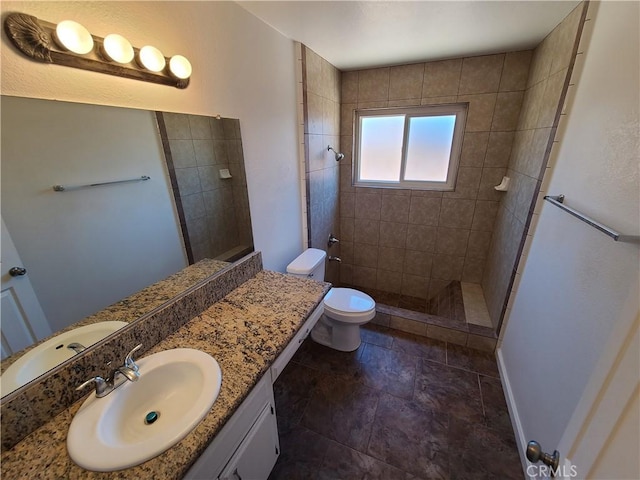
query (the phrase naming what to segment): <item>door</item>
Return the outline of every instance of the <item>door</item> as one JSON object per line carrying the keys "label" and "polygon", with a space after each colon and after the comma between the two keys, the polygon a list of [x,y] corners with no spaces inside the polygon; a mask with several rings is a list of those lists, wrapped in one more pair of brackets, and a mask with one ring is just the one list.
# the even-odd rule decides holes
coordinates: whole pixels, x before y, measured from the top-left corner
{"label": "door", "polygon": [[[1,353],[3,359],[45,337],[49,336],[52,332],[41,307],[28,277],[28,272],[24,271],[24,265],[21,260],[3,220],[2,219],[0,268],[2,273],[1,278],[1,303],[0,307],[1,317]],[[13,275],[9,273],[13,269]]]}
{"label": "door", "polygon": [[614,331],[575,410],[558,446],[558,450],[567,457],[560,465],[562,478],[616,479],[640,479],[640,465],[638,459],[640,448],[640,392],[640,314],[633,321],[621,326]]}

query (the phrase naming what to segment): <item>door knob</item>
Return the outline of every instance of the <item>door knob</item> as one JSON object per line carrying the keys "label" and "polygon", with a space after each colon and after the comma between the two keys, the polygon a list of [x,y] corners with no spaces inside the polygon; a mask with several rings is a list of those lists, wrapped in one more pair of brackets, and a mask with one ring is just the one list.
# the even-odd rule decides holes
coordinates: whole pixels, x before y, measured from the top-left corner
{"label": "door knob", "polygon": [[553,454],[544,453],[539,443],[533,440],[527,443],[526,455],[527,459],[533,463],[538,463],[536,462],[541,461],[547,466],[551,467],[551,475],[553,478],[555,472],[558,470],[560,455],[558,451],[554,450]]}
{"label": "door knob", "polygon": [[27,271],[25,268],[21,267],[13,267],[9,270],[9,274],[13,277],[21,276],[26,275]]}

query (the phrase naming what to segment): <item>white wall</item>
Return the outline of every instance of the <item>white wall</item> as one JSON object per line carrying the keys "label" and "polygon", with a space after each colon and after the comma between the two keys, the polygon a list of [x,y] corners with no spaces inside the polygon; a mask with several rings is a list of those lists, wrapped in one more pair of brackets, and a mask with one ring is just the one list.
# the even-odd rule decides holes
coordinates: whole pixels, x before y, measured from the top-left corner
{"label": "white wall", "polygon": [[6,95],[53,99],[137,108],[240,118],[241,124],[255,246],[262,251],[265,268],[280,270],[301,250],[301,212],[297,162],[294,51],[294,43],[232,2],[21,2],[3,1],[0,6],[2,12],[23,12],[54,23],[68,18],[80,22],[94,34],[103,37],[112,32],[121,33],[137,47],[150,43],[161,49],[165,55],[182,54],[190,58],[194,71],[190,86],[184,90],[32,61],[10,46],[3,30],[1,51],[2,69],[1,93]]}
{"label": "white wall", "polygon": [[[184,268],[187,264],[183,243],[154,114],[147,111],[4,96],[2,100],[2,216],[15,243],[52,331],[57,331]],[[151,176],[149,181],[54,193],[53,184],[78,185],[139,177],[143,175]]]}
{"label": "white wall", "polygon": [[[639,245],[619,243],[544,201],[537,223],[518,287],[507,316],[498,353],[507,390],[518,418],[520,440],[537,439],[546,451],[552,451],[557,446],[607,340],[615,325],[624,319],[635,318],[639,308]],[[590,4],[580,49],[572,81],[566,115],[562,120],[542,189],[549,195],[566,194],[566,204],[624,233],[637,235],[640,231],[640,190],[638,177],[640,54],[639,4],[635,2],[603,2]]]}

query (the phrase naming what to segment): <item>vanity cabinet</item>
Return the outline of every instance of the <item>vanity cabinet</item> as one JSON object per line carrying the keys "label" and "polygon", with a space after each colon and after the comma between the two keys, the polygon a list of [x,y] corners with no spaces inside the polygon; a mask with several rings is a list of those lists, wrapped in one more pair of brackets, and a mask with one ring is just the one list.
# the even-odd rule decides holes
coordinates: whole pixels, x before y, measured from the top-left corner
{"label": "vanity cabinet", "polygon": [[280,450],[279,446],[273,392],[270,373],[267,372],[225,425],[216,437],[183,478],[189,480],[237,480],[241,479],[266,480],[276,462]]}
{"label": "vanity cabinet", "polygon": [[272,384],[289,362],[322,314],[323,308],[322,303],[312,313],[294,337],[285,348],[212,442],[183,478],[189,480],[266,480],[275,464],[280,452]]}

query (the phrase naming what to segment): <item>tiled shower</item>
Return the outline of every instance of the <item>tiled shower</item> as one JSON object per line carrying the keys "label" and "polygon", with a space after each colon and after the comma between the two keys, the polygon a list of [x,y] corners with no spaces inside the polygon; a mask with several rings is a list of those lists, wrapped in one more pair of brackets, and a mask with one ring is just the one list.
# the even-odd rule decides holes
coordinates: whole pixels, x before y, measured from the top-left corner
{"label": "tiled shower", "polygon": [[[510,286],[555,132],[583,21],[583,5],[580,5],[533,50],[529,50],[363,70],[340,72],[308,48],[302,45],[305,128],[305,155],[309,235],[309,246],[326,250],[328,233],[335,233],[339,239],[339,281],[334,270],[328,281],[394,295],[411,303],[427,304],[456,282],[481,285],[492,325],[498,326],[507,301]],[[468,102],[469,110],[455,191],[449,192],[364,188],[352,187],[353,118],[355,109],[425,105]],[[333,156],[325,151],[328,143],[339,145],[346,158],[339,163],[339,185],[337,189]],[[509,191],[501,192],[494,189],[505,175],[512,179]],[[339,143],[335,137],[335,98],[340,104]],[[341,79],[340,96],[333,89],[336,77]]]}

